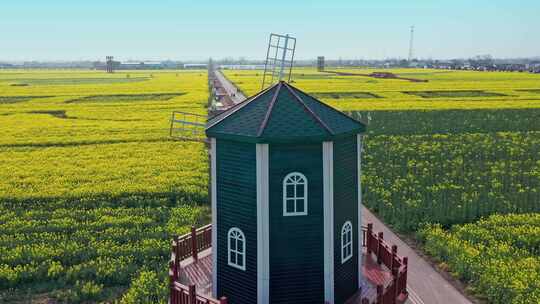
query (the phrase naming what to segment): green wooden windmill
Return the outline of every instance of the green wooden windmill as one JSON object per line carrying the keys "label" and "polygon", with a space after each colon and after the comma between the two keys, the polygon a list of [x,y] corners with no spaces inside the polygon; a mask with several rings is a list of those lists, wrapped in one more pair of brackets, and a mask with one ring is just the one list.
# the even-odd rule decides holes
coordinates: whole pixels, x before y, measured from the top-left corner
{"label": "green wooden windmill", "polygon": [[360,153],[365,125],[332,108],[285,82],[280,81],[208,121],[206,131],[211,146],[211,189],[212,207],[213,293],[215,297],[226,295],[232,303],[343,303],[358,291],[361,281],[361,235]]}

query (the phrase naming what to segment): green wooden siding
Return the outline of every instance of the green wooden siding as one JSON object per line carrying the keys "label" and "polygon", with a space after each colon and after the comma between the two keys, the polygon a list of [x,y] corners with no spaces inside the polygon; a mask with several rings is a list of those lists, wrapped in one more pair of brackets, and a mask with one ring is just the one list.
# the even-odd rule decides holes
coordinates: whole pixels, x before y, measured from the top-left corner
{"label": "green wooden siding", "polygon": [[[357,291],[358,283],[358,223],[358,203],[357,196],[358,192],[357,157],[357,143],[356,136],[352,136],[341,140],[334,141],[334,229],[335,233],[334,244],[334,269],[335,303],[343,303]],[[348,221],[351,221],[353,228],[353,257],[343,264],[341,261],[341,231],[343,224]]]}
{"label": "green wooden siding", "polygon": [[[218,294],[227,296],[231,304],[252,304],[257,302],[257,238],[256,183],[256,155],[255,144],[234,142],[217,139],[217,213],[218,279]],[[231,227],[239,227],[243,232],[246,239],[246,271],[241,270],[228,265],[227,246],[227,233]]]}
{"label": "green wooden siding", "polygon": [[[323,216],[323,204],[322,144],[307,145],[270,145],[269,167],[270,245],[270,303],[324,303]],[[292,172],[299,172],[305,175],[308,180],[308,216],[283,216],[283,194],[282,183],[285,176]]]}

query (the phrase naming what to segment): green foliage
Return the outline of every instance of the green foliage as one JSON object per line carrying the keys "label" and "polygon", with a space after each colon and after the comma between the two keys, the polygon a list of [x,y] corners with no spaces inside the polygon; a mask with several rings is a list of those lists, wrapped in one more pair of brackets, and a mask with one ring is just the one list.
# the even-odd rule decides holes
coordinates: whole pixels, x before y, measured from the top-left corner
{"label": "green foliage", "polygon": [[398,111],[360,111],[348,112],[351,116],[361,121],[369,122],[367,134],[372,135],[410,135],[433,134],[478,133],[509,132],[521,132],[540,131],[540,109],[515,109],[493,110],[483,109],[481,110],[420,110]]}
{"label": "green foliage", "polygon": [[364,195],[364,203],[379,214],[386,222],[405,232],[415,231],[419,224],[424,222],[441,223],[445,228],[453,224],[471,222],[481,217],[495,213],[519,213],[540,212],[540,134],[536,132],[516,133],[461,134],[378,136],[369,136],[365,139],[362,180]]}
{"label": "green foliage", "polygon": [[490,92],[479,90],[448,90],[446,91],[412,91],[402,92],[404,93],[419,96],[423,98],[453,98],[474,97],[487,97],[506,96],[505,94]]}
{"label": "green foliage", "polygon": [[367,98],[380,98],[380,96],[378,96],[372,93],[366,92],[323,92],[319,93],[315,93],[311,94],[313,96],[317,98],[329,98],[333,99],[348,98],[356,98],[360,99]]}
{"label": "green foliage", "polygon": [[[158,273],[166,274],[167,261],[170,256],[170,241],[174,235],[187,232],[192,225],[201,225],[207,223],[208,208],[190,205],[151,207],[138,206],[130,207],[120,205],[111,208],[105,204],[87,209],[84,205],[75,205],[63,208],[37,205],[30,209],[23,206],[12,205],[5,209],[0,204],[0,228],[3,232],[0,236],[0,290],[13,289],[25,289],[37,283],[49,283],[49,290],[63,290],[56,296],[73,302],[99,299],[103,298],[104,287],[124,287],[129,285],[133,276],[143,267]],[[141,284],[148,281],[149,275],[146,271],[138,283],[129,290],[140,289]],[[131,291],[131,299],[135,299],[137,292],[149,292],[157,297],[163,293],[155,294],[151,285],[149,290]]]}
{"label": "green foliage", "polygon": [[65,102],[68,103],[96,102],[122,102],[145,101],[166,101],[171,99],[185,94],[186,93],[164,93],[160,94],[126,94],[104,95],[94,95],[68,100]]}
{"label": "green foliage", "polygon": [[76,281],[74,286],[70,289],[55,292],[55,297],[59,300],[63,302],[69,303],[94,302],[102,299],[103,285],[96,283],[92,281]]}
{"label": "green foliage", "polygon": [[33,99],[42,98],[49,98],[54,96],[0,96],[0,104],[10,104],[14,103],[25,102]]}
{"label": "green foliage", "polygon": [[[142,270],[132,282],[130,287],[121,299],[120,303],[125,304],[135,304],[158,303],[166,303],[168,292],[168,278],[163,275],[159,275],[153,271]],[[162,270],[160,273],[163,274]]]}
{"label": "green foliage", "polygon": [[490,303],[513,304],[540,303],[540,258],[538,253],[540,246],[540,214],[524,214],[520,215],[510,214],[508,215],[495,215],[472,224],[454,226],[450,231],[445,231],[438,225],[428,225],[419,230],[418,235],[423,242],[425,251],[438,258],[440,262],[444,262],[455,275],[472,286],[475,293],[486,298]]}

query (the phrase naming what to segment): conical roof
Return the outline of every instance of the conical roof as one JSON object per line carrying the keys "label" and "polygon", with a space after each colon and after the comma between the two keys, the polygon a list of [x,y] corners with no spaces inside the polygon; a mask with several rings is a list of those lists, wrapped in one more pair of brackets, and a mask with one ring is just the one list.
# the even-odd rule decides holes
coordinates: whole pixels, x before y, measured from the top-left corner
{"label": "conical roof", "polygon": [[209,120],[206,131],[207,137],[223,138],[248,142],[274,142],[278,143],[301,142],[315,142],[331,140],[340,137],[365,132],[364,124],[329,106],[285,82],[281,81],[273,86],[242,102]]}

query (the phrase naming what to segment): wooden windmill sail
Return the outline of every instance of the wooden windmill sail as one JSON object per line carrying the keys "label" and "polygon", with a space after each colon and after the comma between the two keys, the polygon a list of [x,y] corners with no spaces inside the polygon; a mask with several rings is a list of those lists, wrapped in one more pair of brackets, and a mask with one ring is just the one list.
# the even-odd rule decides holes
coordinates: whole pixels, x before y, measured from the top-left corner
{"label": "wooden windmill sail", "polygon": [[[216,116],[244,101],[233,102],[224,88],[220,84],[219,73],[210,62],[209,67],[209,81],[213,88],[213,97],[209,108],[210,112],[208,117],[198,114],[181,111],[176,111],[172,112],[170,123],[170,137],[181,140],[191,141],[208,142],[205,134],[205,130],[208,121],[212,120]],[[269,39],[262,82],[262,88],[263,90],[283,80],[290,82],[296,44],[296,38],[290,36],[271,33]]]}

